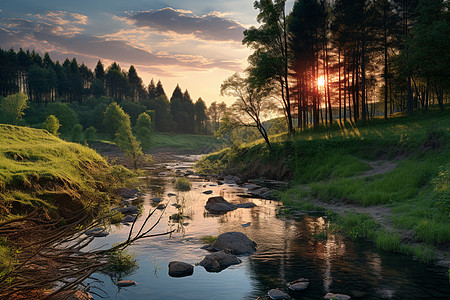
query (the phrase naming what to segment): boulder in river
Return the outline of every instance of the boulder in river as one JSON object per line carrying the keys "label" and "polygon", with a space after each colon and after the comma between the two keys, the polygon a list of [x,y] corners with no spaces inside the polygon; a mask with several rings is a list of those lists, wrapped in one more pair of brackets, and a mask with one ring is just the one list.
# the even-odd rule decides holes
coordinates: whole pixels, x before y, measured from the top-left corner
{"label": "boulder in river", "polygon": [[347,295],[343,294],[337,294],[331,293],[327,293],[324,297],[324,299],[335,300],[347,300],[351,299],[351,297]]}
{"label": "boulder in river", "polygon": [[166,208],[166,204],[159,204],[156,208],[160,210],[162,210]]}
{"label": "boulder in river", "polygon": [[117,194],[123,198],[132,198],[141,193],[140,192],[138,189],[137,189],[119,188],[115,190],[116,194]]}
{"label": "boulder in river", "polygon": [[237,206],[227,201],[222,197],[220,196],[216,196],[218,197],[210,197],[207,202],[205,206],[205,209],[212,213],[219,214],[225,213],[229,211],[233,211],[233,210],[237,209]]}
{"label": "boulder in river", "polygon": [[116,281],[116,286],[121,287],[127,287],[132,286],[138,284],[135,281],[131,280],[122,280],[117,282]]}
{"label": "boulder in river", "polygon": [[216,252],[206,255],[205,257],[199,264],[199,265],[204,267],[208,272],[219,272],[231,265],[233,265],[241,263],[241,260],[234,255],[226,252],[224,251],[218,251],[220,252]]}
{"label": "boulder in river", "polygon": [[183,277],[192,275],[194,269],[193,265],[183,262],[177,261],[173,261],[169,263],[169,270],[168,272],[169,276],[174,277]]}
{"label": "boulder in river", "polygon": [[261,187],[261,188],[249,191],[250,194],[257,197],[264,198],[269,198],[271,194],[271,190],[269,188]]}
{"label": "boulder in river", "polygon": [[290,299],[290,296],[284,292],[278,289],[271,289],[268,293],[269,298],[273,300],[279,300]]}
{"label": "boulder in river", "polygon": [[257,206],[257,205],[251,202],[246,203],[237,204],[235,205],[239,208],[252,208]]}
{"label": "boulder in river", "polygon": [[138,207],[133,205],[130,205],[128,206],[115,209],[125,215],[129,215],[136,214],[139,212],[139,208]]}
{"label": "boulder in river", "polygon": [[211,190],[210,190],[203,191],[203,194],[207,194],[208,195],[213,193],[213,191]]}
{"label": "boulder in river", "polygon": [[122,221],[122,223],[133,223],[136,219],[136,217],[135,216],[127,215]]}
{"label": "boulder in river", "polygon": [[288,288],[293,291],[300,291],[306,289],[309,285],[309,280],[304,278],[300,278],[288,284]]}
{"label": "boulder in river", "polygon": [[84,233],[89,236],[96,237],[104,237],[108,235],[109,234],[106,230],[105,232],[105,228],[101,227],[96,227],[85,231]]}
{"label": "boulder in river", "polygon": [[151,198],[150,200],[155,203],[160,203],[162,200],[162,198],[158,197],[154,197],[156,198]]}
{"label": "boulder in river", "polygon": [[228,232],[220,235],[218,237],[212,246],[213,247],[220,250],[225,250],[231,253],[236,255],[240,255],[253,254],[256,250],[256,243],[248,238],[244,233],[238,232]]}

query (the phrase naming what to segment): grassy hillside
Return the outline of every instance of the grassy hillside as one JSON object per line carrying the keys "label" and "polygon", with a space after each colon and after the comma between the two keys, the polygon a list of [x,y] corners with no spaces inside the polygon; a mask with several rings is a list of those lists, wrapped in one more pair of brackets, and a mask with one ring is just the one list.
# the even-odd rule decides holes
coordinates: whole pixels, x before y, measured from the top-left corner
{"label": "grassy hillside", "polygon": [[43,207],[48,212],[56,216],[60,215],[69,218],[73,212],[90,207],[98,207],[98,204],[107,200],[107,195],[103,193],[106,189],[102,182],[106,182],[105,177],[109,168],[104,159],[93,150],[78,144],[66,142],[54,136],[43,130],[0,124],[0,178],[1,218],[7,218],[16,214],[21,215],[29,212],[37,207]]}
{"label": "grassy hillside", "polygon": [[[422,243],[423,248],[422,255],[423,260],[429,260],[437,246],[443,248],[450,242],[450,114],[448,110],[443,112],[439,111],[431,111],[411,117],[398,116],[387,121],[379,119],[362,124],[347,123],[345,126],[298,133],[293,139],[284,134],[271,137],[274,142],[271,152],[262,142],[256,142],[234,151],[226,150],[210,155],[199,162],[198,167],[206,173],[225,171],[250,178],[261,177],[271,177],[289,179],[292,187],[278,195],[291,209],[310,210],[324,210],[344,204],[356,211],[333,215],[342,230],[355,237],[367,237],[375,241],[381,249],[418,253],[403,245],[410,243]],[[370,214],[362,214],[361,211],[368,211],[377,205],[384,205],[390,212],[377,220]]]}

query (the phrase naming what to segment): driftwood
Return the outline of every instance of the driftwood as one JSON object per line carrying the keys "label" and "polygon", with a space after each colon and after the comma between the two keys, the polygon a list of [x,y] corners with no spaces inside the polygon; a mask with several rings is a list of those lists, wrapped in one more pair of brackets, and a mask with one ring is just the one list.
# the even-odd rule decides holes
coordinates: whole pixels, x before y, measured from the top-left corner
{"label": "driftwood", "polygon": [[[83,236],[84,230],[98,226],[106,220],[100,219],[90,224],[86,229],[82,225],[88,222],[90,217],[84,210],[71,220],[47,221],[39,218],[40,212],[36,210],[26,216],[0,223],[0,236],[5,238],[14,245],[17,251],[15,260],[9,269],[0,273],[0,299],[46,299],[66,291],[63,299],[71,296],[67,291],[73,291],[94,273],[107,264],[107,255],[114,251],[121,251],[138,240],[151,237],[170,234],[174,231],[155,234],[149,234],[161,220],[163,212],[152,226],[145,228],[157,209],[153,209],[149,214],[136,234],[132,234],[137,219],[132,223],[127,240],[109,249],[83,252],[82,250],[90,244],[94,238]],[[39,294],[39,292],[54,289],[51,294]],[[90,287],[85,287],[87,291]]]}

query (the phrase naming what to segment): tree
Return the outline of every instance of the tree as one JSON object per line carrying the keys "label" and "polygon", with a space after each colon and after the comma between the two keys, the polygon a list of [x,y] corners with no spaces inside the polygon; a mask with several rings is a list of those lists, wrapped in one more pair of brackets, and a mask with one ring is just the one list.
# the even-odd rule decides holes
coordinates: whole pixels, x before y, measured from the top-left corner
{"label": "tree", "polygon": [[151,118],[146,112],[140,114],[137,120],[135,128],[136,136],[137,139],[141,144],[144,149],[148,149],[151,145],[152,132],[152,128],[153,126]]}
{"label": "tree", "polygon": [[448,53],[450,48],[450,14],[447,1],[441,0],[420,0],[418,6],[418,12],[417,23],[413,26],[412,31],[407,43],[406,63],[409,73],[417,78],[412,80],[416,90],[418,89],[416,81],[421,78],[426,84],[426,92],[428,93],[430,82],[434,85],[440,110],[444,110],[443,98],[444,90],[449,89],[450,83],[450,57]]}
{"label": "tree", "polygon": [[0,107],[4,110],[10,115],[12,119],[14,124],[24,115],[24,109],[28,108],[27,103],[28,98],[25,94],[21,93],[17,93],[17,94],[10,95],[3,99],[0,104]]}
{"label": "tree", "polygon": [[61,129],[61,134],[70,138],[71,132],[72,134],[72,129],[75,125],[79,123],[78,116],[76,112],[72,108],[71,109],[67,103],[55,102],[56,103],[51,103],[47,105],[47,110],[48,114],[54,115],[59,120]]}
{"label": "tree", "polygon": [[243,43],[255,51],[248,59],[250,65],[248,69],[249,75],[252,79],[253,84],[258,84],[260,87],[278,84],[278,90],[281,94],[281,100],[288,125],[288,130],[292,135],[294,132],[291,111],[291,106],[288,75],[288,64],[289,60],[288,53],[288,38],[286,17],[285,10],[285,0],[262,0],[254,2],[254,8],[260,10],[256,20],[261,24],[258,28],[252,27],[244,32],[244,36]]}
{"label": "tree", "polygon": [[128,123],[125,122],[121,124],[116,133],[116,143],[120,149],[124,151],[125,155],[131,159],[134,169],[137,169],[138,165],[141,160],[145,158],[141,148],[140,144],[133,135],[129,121]]}
{"label": "tree", "polygon": [[113,139],[116,135],[120,127],[131,127],[130,118],[116,102],[112,102],[107,108],[104,114],[103,121],[105,127]]}
{"label": "tree", "polygon": [[234,114],[232,116],[238,121],[241,126],[256,127],[265,141],[269,148],[271,148],[271,146],[267,132],[262,123],[262,118],[265,113],[269,113],[273,105],[269,98],[270,92],[268,88],[253,85],[251,81],[247,78],[242,78],[237,72],[224,81],[221,86],[221,95],[225,95],[235,97],[236,99],[232,106]]}
{"label": "tree", "polygon": [[201,134],[206,134],[206,121],[207,123],[206,107],[205,102],[201,99],[203,98],[199,98],[194,105],[194,109],[195,127],[195,132]]}
{"label": "tree", "polygon": [[93,141],[98,139],[97,135],[97,131],[95,127],[91,126],[84,131],[84,139],[87,141]]}
{"label": "tree", "polygon": [[83,128],[81,124],[76,124],[72,129],[72,141],[75,142],[81,142],[83,139]]}
{"label": "tree", "polygon": [[58,130],[60,127],[59,120],[53,115],[49,115],[46,119],[43,125],[46,130],[52,134],[57,136],[59,135]]}

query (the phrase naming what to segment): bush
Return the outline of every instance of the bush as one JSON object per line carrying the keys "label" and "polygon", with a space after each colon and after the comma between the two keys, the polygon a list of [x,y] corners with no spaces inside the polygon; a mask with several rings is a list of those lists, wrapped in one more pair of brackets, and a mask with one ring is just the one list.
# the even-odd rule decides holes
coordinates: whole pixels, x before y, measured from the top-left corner
{"label": "bush", "polygon": [[77,124],[73,127],[72,132],[72,141],[75,142],[79,142],[83,141],[83,128],[81,124]]}
{"label": "bush", "polygon": [[91,126],[87,128],[84,133],[84,139],[87,141],[93,141],[98,140],[97,131],[95,127]]}
{"label": "bush", "polygon": [[53,115],[49,115],[43,125],[44,129],[45,129],[52,134],[57,135],[59,135],[58,130],[60,128],[60,124],[58,119]]}
{"label": "bush", "polygon": [[191,188],[191,183],[187,178],[181,177],[176,180],[175,188],[178,190],[183,191],[189,191]]}

